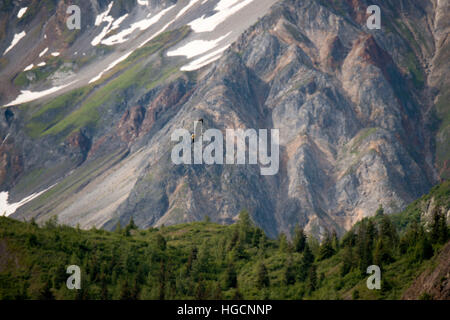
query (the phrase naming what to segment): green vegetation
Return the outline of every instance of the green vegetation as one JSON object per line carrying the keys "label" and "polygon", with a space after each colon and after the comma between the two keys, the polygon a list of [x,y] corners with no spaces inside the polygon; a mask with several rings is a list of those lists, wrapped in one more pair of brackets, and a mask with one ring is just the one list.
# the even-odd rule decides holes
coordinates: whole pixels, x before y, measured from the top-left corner
{"label": "green vegetation", "polygon": [[33,83],[34,84],[45,80],[53,73],[63,64],[63,60],[58,57],[52,57],[46,60],[46,65],[42,67],[35,66],[32,70],[27,71],[23,71],[17,74],[14,78],[13,82],[16,86],[20,87],[24,87],[29,85]]}
{"label": "green vegetation", "polygon": [[105,75],[98,81],[88,86],[74,90],[57,98],[50,103],[43,106],[30,120],[27,124],[27,133],[35,139],[47,135],[62,135],[61,139],[73,132],[83,127],[94,127],[100,119],[100,109],[105,106],[120,102],[126,98],[126,92],[132,87],[150,89],[167,80],[169,76],[178,71],[178,66],[164,63],[162,56],[149,62],[145,60],[152,55],[183,39],[189,32],[190,28],[184,27],[176,30],[163,33],[135,52]]}
{"label": "green vegetation", "polygon": [[80,88],[59,96],[47,104],[34,114],[32,120],[27,123],[26,127],[28,135],[34,138],[41,136],[47,130],[63,119],[65,115],[75,108],[78,103],[85,97],[88,92],[87,88]]}
{"label": "green vegetation", "polygon": [[413,52],[409,52],[406,57],[406,67],[407,67],[410,74],[415,87],[419,89],[423,87],[425,80],[425,76],[422,70],[419,62],[416,56]]}
{"label": "green vegetation", "polygon": [[[146,45],[134,52],[125,60],[114,68],[100,80],[86,87],[74,90],[56,99],[49,104],[44,106],[28,123],[27,127],[29,135],[35,138],[46,135],[55,135],[63,133],[63,137],[83,127],[95,126],[100,119],[100,108],[126,99],[126,91],[132,87],[150,89],[165,81],[170,75],[178,71],[178,67],[159,61],[148,62],[144,59],[183,39],[189,33],[189,28],[182,28],[161,34]],[[44,114],[49,115],[50,110],[53,116],[50,121],[47,117],[41,118]]]}
{"label": "green vegetation", "polygon": [[[119,223],[114,232],[94,229],[87,231],[56,224],[56,219],[50,219],[40,228],[35,222],[25,223],[2,217],[0,221],[0,249],[2,253],[0,261],[0,298],[7,299],[267,299],[398,299],[420,272],[435,265],[437,255],[449,238],[449,231],[441,210],[434,210],[431,226],[426,229],[417,220],[417,213],[423,202],[433,197],[436,204],[447,210],[450,206],[450,182],[433,188],[430,194],[412,204],[403,213],[387,216],[380,206],[373,218],[366,218],[359,223],[339,241],[335,234],[326,236],[321,244],[306,235],[301,228],[296,227],[291,242],[282,233],[277,240],[268,239],[262,230],[254,226],[247,211],[241,211],[239,222],[228,227],[205,221],[166,227],[138,230],[132,218],[127,226],[121,227]],[[366,286],[366,268],[372,264],[378,264],[382,270],[382,290],[369,290]],[[66,267],[73,264],[80,266],[82,271],[82,283],[80,291],[66,289]]]}

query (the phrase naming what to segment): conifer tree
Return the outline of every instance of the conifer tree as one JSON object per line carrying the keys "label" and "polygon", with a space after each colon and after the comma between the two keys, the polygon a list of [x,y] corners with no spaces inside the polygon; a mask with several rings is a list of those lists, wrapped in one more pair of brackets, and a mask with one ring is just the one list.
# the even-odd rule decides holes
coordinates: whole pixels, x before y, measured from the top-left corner
{"label": "conifer tree", "polygon": [[226,270],[225,275],[224,282],[224,286],[226,289],[231,288],[236,288],[237,286],[237,274],[233,264],[231,263],[229,263]]}
{"label": "conifer tree", "polygon": [[158,233],[156,237],[156,243],[158,248],[163,251],[166,249],[166,241],[164,237],[159,233]]}
{"label": "conifer tree", "polygon": [[314,261],[314,256],[308,244],[305,244],[305,247],[303,256],[303,260],[306,266],[309,268],[309,266],[311,266]]}
{"label": "conifer tree", "polygon": [[132,296],[131,289],[129,285],[128,280],[125,279],[122,283],[120,290],[120,300],[132,300]]}
{"label": "conifer tree", "polygon": [[279,249],[280,253],[287,253],[288,251],[288,244],[286,236],[284,233],[280,233],[278,243],[279,241]]}
{"label": "conifer tree", "polygon": [[303,230],[297,225],[294,232],[293,243],[293,245],[294,251],[300,253],[304,251],[306,243],[306,236]]}
{"label": "conifer tree", "polygon": [[329,234],[327,234],[321,246],[320,246],[318,258],[319,261],[327,259],[334,255],[334,253],[335,253],[333,248],[332,241]]}
{"label": "conifer tree", "polygon": [[271,284],[270,283],[268,272],[264,263],[262,262],[261,261],[258,265],[257,274],[257,287],[260,289],[266,287],[267,287]]}
{"label": "conifer tree", "polygon": [[207,296],[206,288],[203,280],[200,280],[197,285],[196,287],[195,298],[197,300],[205,300]]}
{"label": "conifer tree", "polygon": [[254,247],[258,247],[258,246],[260,242],[261,237],[264,237],[263,231],[258,227],[259,228],[256,228],[253,234],[252,245]]}
{"label": "conifer tree", "polygon": [[342,255],[342,260],[341,272],[341,276],[344,276],[351,271],[353,264],[353,257],[352,248],[347,246],[348,247],[344,247]]}
{"label": "conifer tree", "polygon": [[376,211],[375,216],[383,216],[384,214],[384,210],[382,205],[380,204],[378,209]]}
{"label": "conifer tree", "polygon": [[290,256],[287,260],[286,266],[284,270],[284,279],[283,279],[285,284],[288,285],[294,284],[296,279],[295,270],[293,266],[292,258]]}
{"label": "conifer tree", "polygon": [[308,277],[308,285],[307,287],[310,294],[317,289],[317,267],[313,264],[310,269]]}
{"label": "conifer tree", "polygon": [[339,250],[339,240],[337,234],[335,230],[333,230],[331,238],[332,243],[332,247],[335,253],[336,252]]}
{"label": "conifer tree", "polygon": [[193,247],[190,252],[190,255],[189,255],[186,267],[187,274],[189,274],[192,269],[193,262],[197,259],[197,257],[198,249],[195,247]]}
{"label": "conifer tree", "polygon": [[213,300],[221,300],[223,298],[222,293],[222,291],[219,282],[216,282],[214,286],[212,297]]}
{"label": "conifer tree", "polygon": [[250,216],[247,210],[242,210],[239,215],[239,239],[245,244],[250,243],[252,236],[251,229],[252,231],[253,224],[251,220]]}
{"label": "conifer tree", "polygon": [[391,247],[388,246],[388,242],[386,242],[385,238],[381,237],[380,237],[377,242],[374,252],[374,263],[379,266],[393,262],[394,260],[391,250]]}

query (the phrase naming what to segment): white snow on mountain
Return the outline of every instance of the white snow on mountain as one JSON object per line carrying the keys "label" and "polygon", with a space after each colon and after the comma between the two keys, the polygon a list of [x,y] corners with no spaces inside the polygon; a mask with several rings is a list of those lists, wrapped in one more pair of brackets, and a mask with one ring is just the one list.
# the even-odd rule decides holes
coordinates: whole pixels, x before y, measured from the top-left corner
{"label": "white snow on mountain", "polygon": [[29,7],[24,7],[20,9],[18,13],[17,18],[19,18],[19,19],[23,17],[26,12],[28,8]]}
{"label": "white snow on mountain", "polygon": [[32,64],[28,66],[24,69],[24,71],[28,71],[32,69],[34,66],[34,64]]}
{"label": "white snow on mountain", "polygon": [[163,16],[175,6],[173,5],[161,11],[153,17],[150,13],[146,18],[131,24],[131,26],[108,38],[101,41],[102,44],[109,45],[113,45],[125,42],[128,40],[128,36],[132,34],[134,31],[138,30],[143,31],[149,28],[160,20],[162,16]]}
{"label": "white snow on mountain", "polygon": [[174,18],[176,19],[180,17],[185,13],[198,2],[201,0],[190,0],[189,4],[188,4],[178,12],[177,16]]}
{"label": "white snow on mountain", "polygon": [[201,40],[195,40],[186,44],[183,46],[171,51],[167,52],[167,56],[185,56],[189,59],[191,58],[207,52],[217,47],[220,42],[229,36],[232,33],[230,32],[225,35],[216,39],[211,41]]}
{"label": "white snow on mountain", "polygon": [[53,187],[54,185],[37,193],[34,193],[18,202],[14,203],[8,203],[9,193],[7,192],[0,192],[0,216],[8,216],[12,214],[20,207],[31,201],[47,191]]}
{"label": "white snow on mountain", "polygon": [[89,84],[97,81],[102,77],[104,73],[105,73],[113,68],[121,62],[125,60],[130,56],[133,51],[130,52],[124,55],[110,64],[106,69],[101,72],[100,73],[100,74],[93,78],[89,81]]}
{"label": "white snow on mountain", "polygon": [[180,71],[191,71],[199,69],[215,61],[220,58],[222,53],[231,45],[229,44],[212,52],[205,55],[193,61],[186,65],[181,67]]}
{"label": "white snow on mountain", "polygon": [[224,22],[227,18],[236,13],[251,3],[256,0],[221,0],[214,9],[217,13],[207,17],[203,16],[193,21],[189,24],[194,31],[199,33],[202,32],[210,32],[215,30],[217,26]]}
{"label": "white snow on mountain", "polygon": [[34,92],[27,90],[22,90],[20,94],[16,98],[15,100],[5,105],[5,107],[10,106],[17,105],[29,102],[46,96],[56,92],[66,87],[71,85],[76,82],[72,82],[65,85],[53,87],[49,89],[42,91]]}
{"label": "white snow on mountain", "polygon": [[44,49],[39,55],[39,57],[43,57],[41,56],[45,55],[49,48],[48,47]]}
{"label": "white snow on mountain", "polygon": [[9,47],[7,48],[3,54],[4,55],[12,49],[20,40],[26,36],[26,32],[24,31],[20,32],[22,33],[16,34],[15,34],[13,39]]}

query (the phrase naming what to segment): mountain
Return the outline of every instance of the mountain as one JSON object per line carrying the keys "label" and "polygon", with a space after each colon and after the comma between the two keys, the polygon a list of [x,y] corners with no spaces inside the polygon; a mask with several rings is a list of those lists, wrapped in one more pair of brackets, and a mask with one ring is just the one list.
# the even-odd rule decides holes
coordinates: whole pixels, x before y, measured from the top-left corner
{"label": "mountain", "polygon": [[[448,59],[449,5],[447,1],[323,1],[315,0],[253,1],[249,0],[171,1],[79,1],[82,25],[80,31],[70,31],[65,26],[67,3],[63,1],[24,1],[19,3],[6,1],[1,8],[0,51],[4,51],[0,65],[1,101],[5,106],[0,122],[0,208],[13,218],[44,222],[56,214],[62,223],[83,228],[97,227],[113,230],[119,221],[124,226],[132,219],[142,228],[203,220],[206,215],[213,221],[224,224],[234,223],[242,209],[248,209],[254,221],[272,238],[281,233],[292,234],[297,223],[309,233],[323,238],[331,229],[342,235],[358,221],[374,214],[381,204],[386,213],[398,212],[449,176],[449,147]],[[261,176],[258,165],[175,165],[171,160],[171,133],[182,127],[192,132],[194,121],[202,118],[205,128],[227,129],[232,128],[279,129],[280,167],[277,175]],[[371,3],[381,7],[381,29],[368,30],[366,9]]]}
{"label": "mountain", "polygon": [[[330,237],[320,245],[313,237],[307,237],[297,228],[292,242],[281,236],[278,240],[268,239],[262,230],[254,226],[246,212],[241,212],[239,222],[228,227],[206,221],[143,230],[136,228],[133,222],[113,232],[95,229],[85,230],[58,225],[53,218],[40,227],[34,221],[26,223],[0,216],[0,299],[189,299],[294,299],[347,299],[373,300],[378,299],[434,299],[446,300],[450,299],[449,258],[449,229],[443,222],[450,209],[450,184],[446,182],[433,188],[430,193],[412,203],[401,213],[388,215],[378,212],[376,216],[363,219],[339,240]],[[376,263],[381,269],[381,285],[379,290],[370,290],[367,286],[367,264]],[[66,272],[68,265],[78,265],[81,271],[81,289],[71,291],[65,286],[68,276]]]}

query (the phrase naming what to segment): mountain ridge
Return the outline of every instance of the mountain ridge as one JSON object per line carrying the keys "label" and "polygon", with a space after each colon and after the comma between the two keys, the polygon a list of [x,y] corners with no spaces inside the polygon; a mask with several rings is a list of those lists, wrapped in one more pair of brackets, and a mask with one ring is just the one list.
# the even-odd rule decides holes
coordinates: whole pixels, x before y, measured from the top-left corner
{"label": "mountain ridge", "polygon": [[[445,119],[448,106],[446,102],[445,58],[448,5],[441,1],[399,3],[389,1],[378,4],[382,9],[382,30],[367,30],[365,26],[367,1],[279,1],[273,5],[269,13],[243,32],[222,54],[218,60],[196,71],[179,71],[186,60],[167,56],[167,52],[190,41],[194,41],[192,29],[186,36],[178,29],[163,32],[116,66],[93,88],[73,90],[51,101],[31,108],[44,111],[29,112],[30,106],[7,109],[14,114],[2,119],[1,138],[12,132],[17,143],[2,144],[3,150],[10,150],[4,160],[2,188],[9,191],[13,202],[57,183],[51,190],[18,208],[12,217],[44,221],[56,213],[63,223],[89,228],[93,225],[112,230],[119,221],[124,226],[132,217],[140,227],[145,227],[201,220],[207,215],[215,222],[232,223],[243,208],[247,208],[255,221],[273,238],[281,232],[290,234],[297,223],[313,235],[324,236],[329,229],[342,234],[362,218],[373,214],[381,203],[388,213],[398,211],[425,193],[441,179],[445,179],[448,138]],[[208,128],[281,128],[281,168],[276,177],[261,177],[255,167],[221,167],[175,166],[170,163],[170,133],[176,128],[192,129],[193,121],[203,117]],[[47,148],[53,156],[39,154]],[[39,122],[47,124],[48,128],[39,129]],[[443,68],[437,68],[433,63],[439,62]],[[71,98],[77,103],[70,107]]]}

